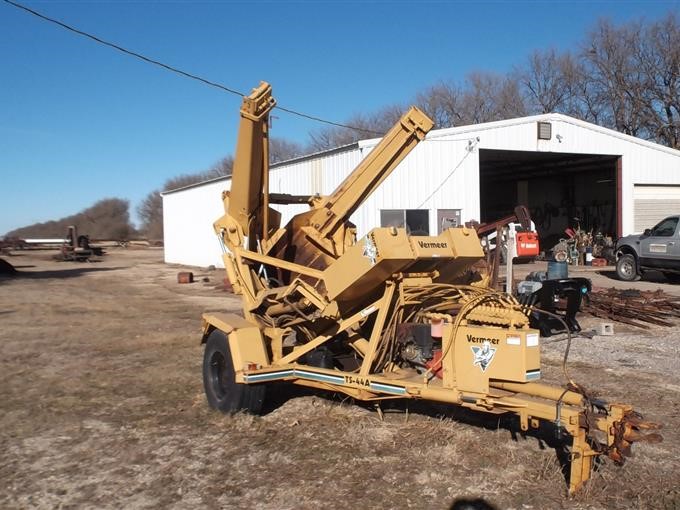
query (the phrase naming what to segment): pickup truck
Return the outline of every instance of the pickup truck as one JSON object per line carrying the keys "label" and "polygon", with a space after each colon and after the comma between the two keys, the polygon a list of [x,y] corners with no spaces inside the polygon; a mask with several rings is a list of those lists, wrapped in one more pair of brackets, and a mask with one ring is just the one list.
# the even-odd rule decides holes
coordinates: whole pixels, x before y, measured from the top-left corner
{"label": "pickup truck", "polygon": [[617,241],[615,249],[617,263],[616,270],[618,278],[625,281],[633,281],[639,279],[645,271],[654,270],[662,272],[669,281],[675,283],[680,283],[680,215],[674,215],[666,218],[661,221],[651,229],[646,229],[643,233],[626,236]]}

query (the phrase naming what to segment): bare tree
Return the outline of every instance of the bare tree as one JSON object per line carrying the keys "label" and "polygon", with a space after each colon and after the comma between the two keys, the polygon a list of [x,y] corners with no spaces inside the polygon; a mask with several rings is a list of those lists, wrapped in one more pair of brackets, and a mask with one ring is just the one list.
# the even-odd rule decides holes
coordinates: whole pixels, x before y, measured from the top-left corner
{"label": "bare tree", "polygon": [[454,83],[439,82],[420,93],[416,97],[416,103],[435,123],[435,128],[442,128],[455,126],[460,124],[462,120],[462,90]]}
{"label": "bare tree", "polygon": [[644,111],[645,119],[650,138],[671,147],[680,148],[680,27],[677,17],[672,13],[663,19],[650,25],[644,33],[639,49],[636,55],[636,64],[645,71],[645,89],[647,100]]}
{"label": "bare tree", "polygon": [[305,154],[305,148],[301,145],[295,142],[290,141],[283,138],[271,138],[269,146],[270,159],[270,163],[275,163],[292,159]]}
{"label": "bare tree", "polygon": [[130,222],[129,213],[129,201],[118,198],[106,198],[98,201],[93,205],[73,215],[56,220],[30,225],[7,233],[7,237],[52,237],[59,238],[64,236],[69,225],[73,225],[77,227],[79,234],[89,235],[91,238],[113,240],[125,240],[136,233]]}
{"label": "bare tree", "polygon": [[576,63],[569,53],[559,54],[553,49],[545,51],[534,51],[529,57],[525,67],[516,70],[516,75],[521,87],[527,109],[532,113],[545,113],[558,112],[567,113],[573,110],[573,100],[576,89],[574,82],[577,78]]}
{"label": "bare tree", "polygon": [[158,240],[163,239],[163,227],[162,204],[162,199],[160,195],[160,190],[156,189],[147,194],[137,208],[137,213],[141,220],[140,232],[149,239]]}
{"label": "bare tree", "polygon": [[621,132],[635,136],[640,135],[645,126],[646,80],[644,70],[637,65],[636,58],[641,41],[641,23],[633,23],[618,28],[607,20],[601,20],[588,37],[582,57],[591,77],[591,92],[603,108],[600,120]]}
{"label": "bare tree", "polygon": [[[326,127],[310,133],[309,152],[315,152],[322,151],[350,144],[355,142],[362,138],[368,138],[368,132],[357,131],[345,128],[335,127]],[[365,133],[365,136],[360,136],[360,133]]]}
{"label": "bare tree", "polygon": [[571,66],[565,68],[565,72],[568,73],[565,78],[566,83],[570,90],[568,97],[569,99],[562,112],[560,112],[595,124],[605,125],[602,119],[607,118],[606,109],[605,105],[602,101],[597,82],[592,77],[589,68],[583,60],[574,58]]}
{"label": "bare tree", "polygon": [[[371,131],[368,137],[376,137],[381,136],[396,124],[409,107],[407,105],[394,103],[381,108],[375,113],[369,116],[362,122],[360,126]],[[366,138],[365,134],[361,138]]]}
{"label": "bare tree", "polygon": [[344,123],[353,128],[335,127],[324,128],[318,131],[310,133],[310,141],[307,152],[316,152],[339,147],[353,143],[359,140],[380,137],[396,123],[406,109],[404,105],[394,104],[383,107],[373,114],[356,114]]}
{"label": "bare tree", "polygon": [[511,75],[507,75],[502,81],[499,89],[497,93],[496,104],[496,114],[499,120],[527,116],[527,108],[520,91],[520,86],[517,80]]}
{"label": "bare tree", "polygon": [[511,76],[506,76],[485,72],[476,72],[468,75],[461,105],[462,119],[466,124],[474,124],[500,120],[526,115],[526,108],[521,95],[518,81]]}
{"label": "bare tree", "polygon": [[[578,53],[550,51],[534,51],[523,66],[506,75],[487,72],[470,73],[462,85],[441,81],[417,94],[415,101],[435,122],[436,128],[486,122],[538,113],[559,112],[636,136],[652,139],[672,147],[680,146],[680,30],[676,13],[670,13],[664,18],[648,25],[640,21],[618,26],[608,20],[600,20],[585,38]],[[326,128],[310,133],[309,151],[319,151],[348,144],[376,134],[340,128]],[[399,106],[381,110],[374,114],[356,115],[346,122],[362,129],[384,132],[404,108]]]}
{"label": "bare tree", "polygon": [[[163,218],[161,190],[156,189],[146,195],[138,207],[137,212],[142,222],[140,230],[148,239],[163,239]],[[163,186],[162,191],[167,191],[182,188],[200,182],[220,177],[231,175],[233,164],[233,157],[226,156],[213,165],[209,170],[190,174],[185,174],[168,179]]]}
{"label": "bare tree", "polygon": [[[462,85],[451,82],[439,82],[417,94],[415,101],[434,121],[437,128],[486,122],[524,116],[530,113],[560,112],[635,136],[645,137],[675,148],[680,148],[680,28],[676,14],[672,13],[650,25],[639,21],[617,26],[609,20],[600,20],[586,37],[578,54],[562,53],[552,50],[532,52],[524,65],[505,75],[486,72],[470,73]],[[308,153],[340,147],[364,139],[381,136],[397,121],[406,109],[404,105],[392,104],[370,113],[356,114],[344,123],[355,128],[327,127],[311,132],[309,144],[305,147],[285,139],[273,138],[270,144],[270,162],[279,162]],[[162,206],[158,189],[147,196],[138,209],[145,230],[150,237],[162,237]],[[177,177],[167,181],[162,189],[171,189],[231,173],[234,159],[226,157],[207,171]]]}
{"label": "bare tree", "polygon": [[216,163],[206,172],[200,172],[196,174],[190,175],[188,180],[197,179],[203,180],[225,176],[230,176],[232,173],[234,160],[231,155],[227,155]]}

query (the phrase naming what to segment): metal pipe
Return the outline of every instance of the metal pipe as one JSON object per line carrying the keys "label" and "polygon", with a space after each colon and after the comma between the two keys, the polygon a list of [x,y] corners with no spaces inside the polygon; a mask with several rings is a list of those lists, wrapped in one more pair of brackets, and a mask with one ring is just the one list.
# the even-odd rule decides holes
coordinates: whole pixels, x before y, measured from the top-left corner
{"label": "metal pipe", "polygon": [[564,391],[563,389],[546,385],[539,383],[519,383],[490,380],[488,385],[495,388],[556,401],[561,401],[566,404],[579,406],[583,404],[583,396],[575,392],[569,391]]}
{"label": "metal pipe", "polygon": [[288,205],[289,204],[309,204],[314,197],[314,195],[295,195],[280,193],[269,193],[269,203],[274,204]]}
{"label": "metal pipe", "polygon": [[267,241],[269,237],[269,134],[268,115],[262,125],[263,132],[262,163],[262,169],[263,173],[262,178],[263,210],[263,227],[262,240]]}

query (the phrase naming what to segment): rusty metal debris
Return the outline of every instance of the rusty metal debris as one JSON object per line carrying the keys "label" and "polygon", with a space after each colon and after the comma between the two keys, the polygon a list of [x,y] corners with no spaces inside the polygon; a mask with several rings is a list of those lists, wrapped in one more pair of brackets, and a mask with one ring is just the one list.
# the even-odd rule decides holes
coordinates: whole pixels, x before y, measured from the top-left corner
{"label": "rusty metal debris", "polygon": [[650,325],[669,327],[674,326],[680,317],[680,296],[674,296],[666,293],[661,290],[653,291],[643,291],[632,289],[595,289],[589,295],[589,299],[582,304],[581,312],[644,329],[649,329]]}
{"label": "rusty metal debris", "polygon": [[177,275],[177,280],[179,284],[184,284],[193,283],[194,281],[194,274],[191,272],[179,272]]}
{"label": "rusty metal debris", "polygon": [[69,226],[67,232],[65,242],[61,245],[59,254],[54,257],[56,260],[63,261],[90,262],[93,256],[102,256],[104,253],[101,247],[94,246],[90,245],[90,240],[88,235],[78,235],[76,226]]}

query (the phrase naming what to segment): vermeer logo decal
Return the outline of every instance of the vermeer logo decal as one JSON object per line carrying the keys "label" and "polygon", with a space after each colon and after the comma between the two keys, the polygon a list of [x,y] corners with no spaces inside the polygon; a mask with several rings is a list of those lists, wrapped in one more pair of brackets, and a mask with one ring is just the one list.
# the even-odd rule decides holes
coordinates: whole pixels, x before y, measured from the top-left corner
{"label": "vermeer logo decal", "polygon": [[476,337],[470,334],[467,334],[467,341],[470,343],[475,343],[482,344],[489,343],[495,345],[499,344],[499,339],[483,337]]}
{"label": "vermeer logo decal", "polygon": [[422,248],[430,249],[433,248],[446,248],[448,247],[447,243],[443,242],[432,242],[418,241],[418,245]]}
{"label": "vermeer logo decal", "polygon": [[372,239],[367,235],[365,238],[365,244],[362,255],[367,258],[371,261],[371,265],[375,265],[378,255],[377,249]]}
{"label": "vermeer logo decal", "polygon": [[474,355],[473,365],[481,368],[484,373],[491,363],[495,355],[497,349],[491,347],[490,341],[484,341],[482,347],[476,346],[471,346],[472,351]]}

